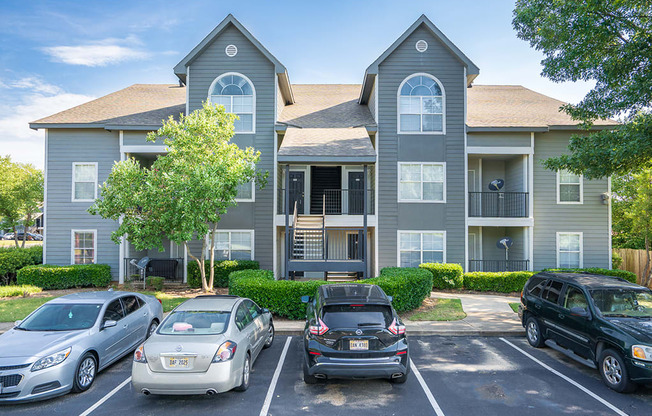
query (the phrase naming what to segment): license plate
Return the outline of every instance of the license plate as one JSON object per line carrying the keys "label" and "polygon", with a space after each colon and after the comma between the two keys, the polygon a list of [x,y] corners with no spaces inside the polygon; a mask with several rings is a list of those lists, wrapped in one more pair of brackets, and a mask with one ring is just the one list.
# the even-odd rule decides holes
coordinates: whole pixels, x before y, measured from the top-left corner
{"label": "license plate", "polygon": [[187,368],[189,365],[189,359],[187,358],[180,358],[170,357],[169,359],[168,366],[171,368]]}
{"label": "license plate", "polygon": [[349,343],[349,349],[352,350],[368,350],[368,340],[350,340]]}

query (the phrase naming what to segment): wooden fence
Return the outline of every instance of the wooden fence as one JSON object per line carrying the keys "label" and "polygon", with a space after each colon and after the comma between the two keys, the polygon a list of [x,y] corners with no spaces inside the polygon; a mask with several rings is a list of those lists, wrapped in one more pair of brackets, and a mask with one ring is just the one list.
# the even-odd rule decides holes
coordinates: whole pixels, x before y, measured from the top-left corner
{"label": "wooden fence", "polygon": [[630,271],[634,273],[638,276],[638,282],[639,284],[643,281],[644,277],[646,263],[647,259],[645,250],[631,249],[614,249],[613,251],[623,259],[623,262],[620,268],[624,270]]}

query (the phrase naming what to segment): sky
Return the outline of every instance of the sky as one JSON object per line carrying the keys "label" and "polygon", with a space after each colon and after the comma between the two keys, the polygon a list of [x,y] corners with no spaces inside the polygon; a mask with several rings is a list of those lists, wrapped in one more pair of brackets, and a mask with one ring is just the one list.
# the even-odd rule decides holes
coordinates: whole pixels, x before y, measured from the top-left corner
{"label": "sky", "polygon": [[422,14],[427,15],[440,30],[481,69],[475,84],[522,85],[533,90],[570,103],[579,102],[592,86],[586,83],[554,83],[540,76],[542,55],[517,37],[511,25],[514,1],[499,0],[463,1],[437,0],[420,1],[372,0],[325,1],[245,0],[235,1],[187,0],[183,1],[151,0],[76,1],[4,0],[0,3],[0,155],[10,155],[14,161],[30,163],[42,169],[44,163],[44,132],[30,130],[27,123],[137,83],[177,83],[172,68],[229,13],[233,14],[264,46],[286,66],[292,83],[361,83],[365,69]]}

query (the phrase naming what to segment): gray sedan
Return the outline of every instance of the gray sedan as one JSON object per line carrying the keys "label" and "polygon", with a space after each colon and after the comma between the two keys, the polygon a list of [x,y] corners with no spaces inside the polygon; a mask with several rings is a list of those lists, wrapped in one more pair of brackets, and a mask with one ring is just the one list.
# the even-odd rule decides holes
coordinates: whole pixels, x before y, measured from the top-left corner
{"label": "gray sedan", "polygon": [[146,394],[206,394],[211,395],[228,391],[232,389],[243,391],[248,388],[251,367],[262,349],[271,346],[274,339],[274,328],[270,311],[261,308],[249,299],[232,296],[215,296],[202,296],[186,301],[173,310],[149,339],[134,352],[134,361],[132,367],[132,383],[134,390]]}
{"label": "gray sedan", "polygon": [[42,399],[64,394],[70,391],[81,392],[90,388],[98,372],[132,351],[155,330],[162,319],[162,306],[156,298],[136,293],[111,291],[77,293],[58,298],[46,303],[32,313],[12,329],[0,336],[0,402]]}

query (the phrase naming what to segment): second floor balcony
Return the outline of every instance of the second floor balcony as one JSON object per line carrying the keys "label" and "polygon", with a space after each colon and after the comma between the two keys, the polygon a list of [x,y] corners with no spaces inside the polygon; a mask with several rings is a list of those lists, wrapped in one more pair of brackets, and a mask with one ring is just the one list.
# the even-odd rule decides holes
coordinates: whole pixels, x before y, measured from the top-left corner
{"label": "second floor balcony", "polygon": [[497,191],[493,192],[469,192],[469,217],[523,218],[529,216],[529,196],[528,192],[504,192]]}
{"label": "second floor balcony", "polygon": [[[301,215],[364,215],[365,194],[365,190],[361,189],[324,189],[311,193],[310,198],[306,198],[305,191],[290,189],[289,200],[289,214],[293,214],[294,207],[296,202],[297,208],[297,213]],[[277,214],[285,214],[286,189],[279,189],[277,199]],[[367,215],[375,215],[375,193],[369,189],[366,191],[367,197]]]}

